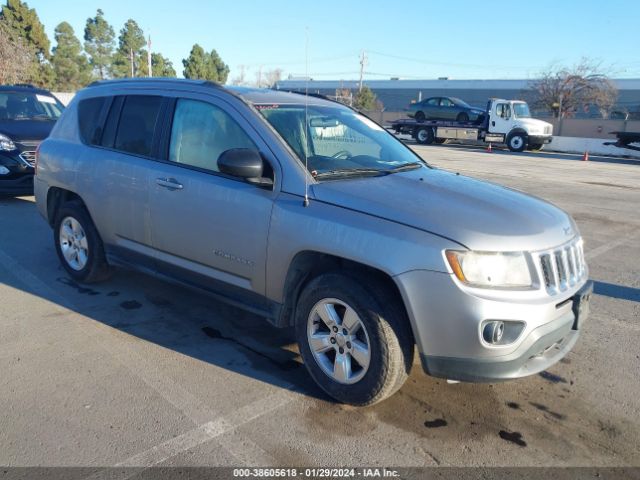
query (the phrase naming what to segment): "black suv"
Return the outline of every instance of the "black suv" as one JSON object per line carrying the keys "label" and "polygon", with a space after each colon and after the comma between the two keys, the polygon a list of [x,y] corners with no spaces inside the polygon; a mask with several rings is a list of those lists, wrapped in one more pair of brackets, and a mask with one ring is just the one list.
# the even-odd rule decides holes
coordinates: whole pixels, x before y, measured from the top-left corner
{"label": "black suv", "polygon": [[52,128],[64,109],[63,104],[48,91],[30,86],[0,86],[0,195],[33,195],[33,180],[36,148],[48,136]]}

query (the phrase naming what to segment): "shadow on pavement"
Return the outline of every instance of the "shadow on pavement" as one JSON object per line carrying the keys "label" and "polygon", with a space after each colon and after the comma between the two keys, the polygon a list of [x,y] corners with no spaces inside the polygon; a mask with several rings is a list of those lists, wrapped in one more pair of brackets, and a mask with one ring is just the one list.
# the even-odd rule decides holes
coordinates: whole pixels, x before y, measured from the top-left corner
{"label": "shadow on pavement", "polygon": [[594,281],[594,293],[601,295],[619,299],[632,301],[636,302],[640,302],[640,289],[626,286],[597,281]]}
{"label": "shadow on pavement", "polygon": [[[54,249],[51,230],[36,212],[32,197],[18,198],[0,197],[0,282],[62,306],[77,313],[138,338],[222,368],[277,386],[302,391],[307,395],[324,400],[329,399],[310,378],[299,357],[291,329],[279,329],[272,326],[263,318],[228,305],[198,292],[157,279],[152,276],[117,268],[112,277],[104,282],[89,285],[77,283],[70,278],[60,264]],[[22,215],[20,222],[10,219]]]}

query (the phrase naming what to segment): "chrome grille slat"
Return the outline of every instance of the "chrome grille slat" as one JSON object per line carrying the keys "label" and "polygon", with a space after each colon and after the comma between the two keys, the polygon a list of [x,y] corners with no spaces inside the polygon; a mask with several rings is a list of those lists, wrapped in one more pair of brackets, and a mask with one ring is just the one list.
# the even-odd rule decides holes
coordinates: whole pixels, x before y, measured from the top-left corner
{"label": "chrome grille slat", "polygon": [[565,291],[579,282],[585,275],[587,271],[582,244],[582,240],[578,238],[569,243],[556,248],[538,253],[537,258],[541,280],[549,294],[553,295]]}
{"label": "chrome grille slat", "polygon": [[19,154],[20,158],[25,162],[31,166],[34,166],[35,162],[36,152],[34,151],[24,151]]}

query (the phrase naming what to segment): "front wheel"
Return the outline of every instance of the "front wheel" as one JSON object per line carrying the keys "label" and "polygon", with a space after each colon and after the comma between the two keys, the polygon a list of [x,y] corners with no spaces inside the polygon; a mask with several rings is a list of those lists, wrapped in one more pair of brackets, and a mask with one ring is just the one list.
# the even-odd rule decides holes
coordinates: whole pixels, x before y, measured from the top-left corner
{"label": "front wheel", "polygon": [[421,127],[416,130],[415,135],[414,134],[416,140],[419,144],[426,145],[433,144],[435,136],[432,127]]}
{"label": "front wheel", "polygon": [[510,151],[515,152],[521,152],[525,150],[527,143],[526,136],[522,133],[516,132],[517,133],[512,133],[508,136],[507,141],[507,145]]}
{"label": "front wheel", "polygon": [[302,291],[296,310],[296,336],[305,365],[315,382],[329,395],[340,402],[360,406],[373,404],[388,398],[404,384],[412,365],[414,346],[407,319],[401,304],[380,284],[370,281],[365,288],[365,281],[340,274],[323,274],[310,282]]}
{"label": "front wheel", "polygon": [[467,113],[462,112],[457,115],[456,120],[457,122],[464,123],[469,121],[469,117]]}

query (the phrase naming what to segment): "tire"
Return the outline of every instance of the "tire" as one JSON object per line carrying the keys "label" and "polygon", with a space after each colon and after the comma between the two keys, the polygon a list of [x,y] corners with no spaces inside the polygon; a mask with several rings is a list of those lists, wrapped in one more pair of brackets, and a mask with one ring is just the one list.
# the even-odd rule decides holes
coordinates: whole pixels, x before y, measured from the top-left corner
{"label": "tire", "polygon": [[456,121],[461,123],[470,121],[469,120],[469,117],[467,113],[463,112],[462,112],[458,114],[456,118]]}
{"label": "tire", "polygon": [[[305,365],[311,376],[321,389],[339,402],[359,406],[376,404],[394,394],[406,381],[413,362],[414,343],[403,305],[380,283],[361,278],[332,273],[317,276],[302,291],[296,309],[296,336]],[[325,318],[334,318],[336,322],[327,324],[318,313],[322,311]],[[342,324],[350,329],[342,331]],[[338,368],[347,363],[349,368]],[[337,327],[336,332],[330,325]],[[311,338],[315,338],[314,347]]]}
{"label": "tire", "polygon": [[414,136],[417,142],[418,143],[424,145],[428,145],[433,143],[435,138],[433,130],[431,127],[420,127],[416,129]]}
{"label": "tire", "polygon": [[59,209],[54,224],[54,230],[53,235],[55,247],[60,261],[67,272],[75,281],[83,283],[96,283],[109,277],[110,269],[106,260],[102,241],[85,207],[80,201],[75,200],[66,203]]}
{"label": "tire", "polygon": [[415,115],[415,120],[418,122],[424,122],[426,118],[425,113],[421,111],[417,111]]}
{"label": "tire", "polygon": [[528,148],[529,150],[534,151],[539,151],[543,149],[544,148],[544,144],[530,144]]}
{"label": "tire", "polygon": [[506,143],[510,151],[515,152],[521,152],[525,150],[527,146],[527,138],[525,134],[520,132],[513,132],[508,135]]}
{"label": "tire", "polygon": [[446,143],[449,140],[445,138],[435,138],[434,141],[434,143],[441,145]]}

